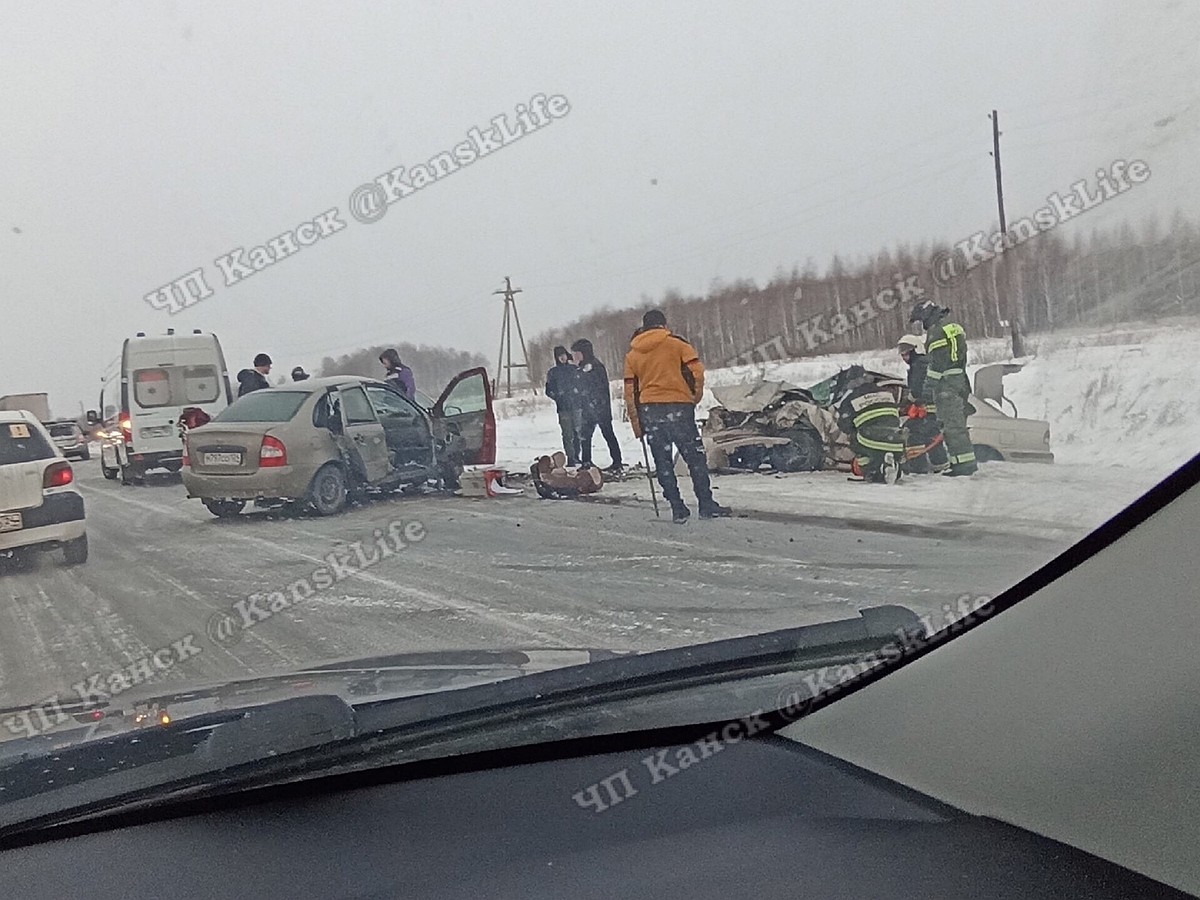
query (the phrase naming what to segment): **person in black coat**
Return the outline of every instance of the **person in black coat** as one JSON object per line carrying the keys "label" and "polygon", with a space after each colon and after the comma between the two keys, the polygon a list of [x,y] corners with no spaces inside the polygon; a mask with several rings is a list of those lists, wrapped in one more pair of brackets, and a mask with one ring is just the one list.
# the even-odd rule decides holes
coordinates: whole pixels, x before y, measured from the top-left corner
{"label": "person in black coat", "polygon": [[580,444],[581,414],[579,388],[579,372],[571,360],[571,355],[564,346],[555,346],[554,351],[555,365],[547,372],[546,383],[546,396],[555,401],[561,430],[563,447],[569,466],[578,466],[580,461]]}
{"label": "person in black coat", "polygon": [[578,370],[581,415],[580,444],[582,465],[592,465],[591,443],[597,425],[607,444],[611,459],[611,464],[607,471],[618,472],[622,469],[621,448],[613,429],[610,384],[606,367],[596,358],[591,342],[581,338],[571,345]]}
{"label": "person in black coat", "polygon": [[254,359],[254,368],[241,370],[237,376],[239,384],[238,398],[254,391],[271,387],[266,377],[270,372],[272,365],[272,360],[266,353],[260,353]]}

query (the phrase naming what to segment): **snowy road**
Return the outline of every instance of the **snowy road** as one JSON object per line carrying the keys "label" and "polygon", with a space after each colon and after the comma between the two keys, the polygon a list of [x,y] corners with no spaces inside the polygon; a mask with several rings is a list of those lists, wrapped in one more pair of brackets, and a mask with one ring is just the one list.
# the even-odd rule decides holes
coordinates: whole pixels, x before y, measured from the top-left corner
{"label": "snowy road", "polygon": [[[926,613],[964,594],[995,594],[1052,557],[1066,543],[1011,536],[954,540],[939,531],[927,534],[840,527],[836,523],[740,518],[676,526],[654,517],[648,504],[538,501],[535,496],[480,500],[436,496],[388,497],[331,519],[274,517],[260,513],[228,521],[214,520],[197,501],[188,501],[177,478],[153,475],[142,488],[104,481],[95,462],[76,465],[87,506],[91,559],[82,568],[64,568],[57,552],[0,571],[0,708],[39,702],[52,695],[73,700],[71,686],[96,673],[109,674],[191,633],[203,651],[161,674],[153,685],[207,683],[274,672],[293,671],[317,662],[402,651],[480,647],[602,647],[646,650],[765,631],[845,616],[864,606],[898,602]],[[421,522],[424,539],[246,629],[236,641],[215,642],[204,629],[214,615],[256,592],[282,591],[358,539],[369,545],[395,522]]]}

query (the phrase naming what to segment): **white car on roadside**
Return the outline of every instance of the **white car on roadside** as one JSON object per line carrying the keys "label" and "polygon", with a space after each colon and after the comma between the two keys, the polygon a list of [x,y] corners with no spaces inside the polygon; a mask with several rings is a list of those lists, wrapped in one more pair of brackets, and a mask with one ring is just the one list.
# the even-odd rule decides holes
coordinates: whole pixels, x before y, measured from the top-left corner
{"label": "white car on roadside", "polygon": [[67,564],[76,565],[87,561],[88,550],[83,499],[76,486],[72,467],[40,421],[28,410],[0,411],[0,554],[9,555],[13,551],[25,548],[45,550],[62,548]]}

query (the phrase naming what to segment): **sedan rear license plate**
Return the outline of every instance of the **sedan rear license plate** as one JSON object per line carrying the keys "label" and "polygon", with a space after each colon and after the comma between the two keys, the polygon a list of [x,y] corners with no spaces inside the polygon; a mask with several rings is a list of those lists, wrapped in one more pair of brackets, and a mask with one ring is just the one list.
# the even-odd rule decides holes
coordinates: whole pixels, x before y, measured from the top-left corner
{"label": "sedan rear license plate", "polygon": [[23,529],[23,521],[21,513],[0,513],[0,533],[16,531]]}
{"label": "sedan rear license plate", "polygon": [[235,452],[208,452],[203,454],[203,463],[206,465],[218,465],[241,466],[243,459],[243,454]]}

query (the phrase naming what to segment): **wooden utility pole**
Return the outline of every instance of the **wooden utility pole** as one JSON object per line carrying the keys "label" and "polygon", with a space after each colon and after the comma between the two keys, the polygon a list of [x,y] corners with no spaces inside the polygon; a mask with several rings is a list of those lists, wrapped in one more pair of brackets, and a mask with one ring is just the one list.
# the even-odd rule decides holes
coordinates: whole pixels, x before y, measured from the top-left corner
{"label": "wooden utility pole", "polygon": [[[496,376],[493,385],[493,396],[498,395],[501,371],[505,371],[506,387],[506,397],[512,397],[512,368],[525,368],[531,389],[533,385],[532,374],[529,369],[528,355],[515,303],[515,295],[522,292],[520,288],[512,289],[510,277],[505,277],[505,288],[493,292],[494,295],[502,295],[505,306],[497,364]],[[518,336],[523,362],[514,364],[512,357],[512,331],[514,324]],[[536,395],[536,388],[532,389]]]}
{"label": "wooden utility pole", "polygon": [[[1007,254],[1007,227],[1003,195],[1002,172],[1000,150],[1000,134],[997,110],[992,110],[990,117],[992,122],[993,140],[992,154],[994,161],[997,198],[1000,230],[1006,239],[1005,246]],[[1013,298],[1013,285],[1008,283],[1011,279],[1005,279],[1005,288],[1007,292],[1006,303],[1009,321],[1013,356],[1019,358],[1025,355],[1021,318]],[[1000,264],[1006,268],[1003,255]]]}

